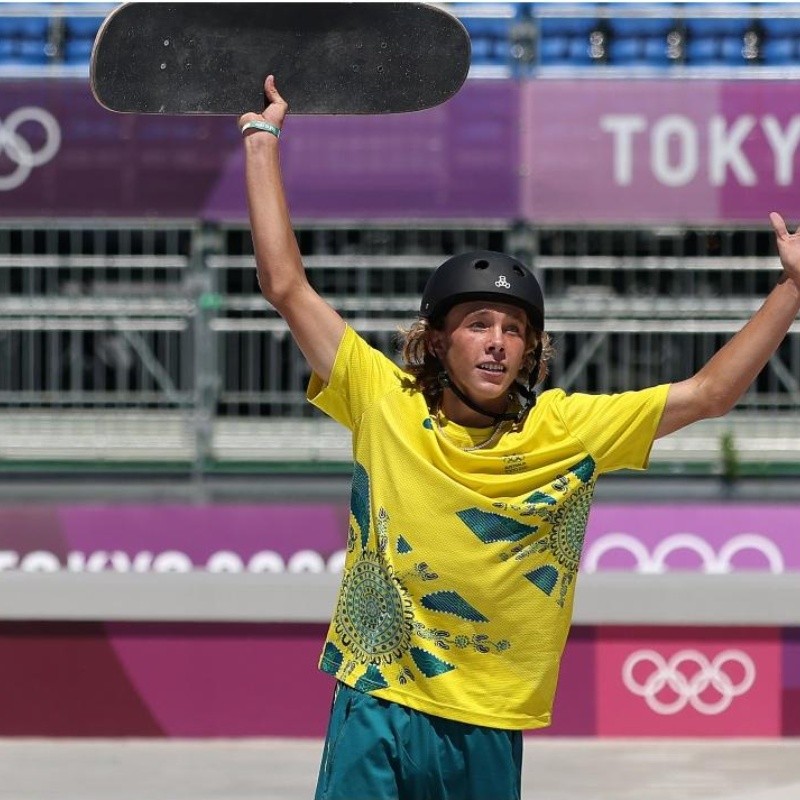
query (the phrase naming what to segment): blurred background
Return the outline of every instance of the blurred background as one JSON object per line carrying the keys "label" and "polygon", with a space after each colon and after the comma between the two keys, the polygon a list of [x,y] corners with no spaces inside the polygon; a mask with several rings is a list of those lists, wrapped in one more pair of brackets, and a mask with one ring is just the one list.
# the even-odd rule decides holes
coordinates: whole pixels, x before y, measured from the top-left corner
{"label": "blurred background", "polygon": [[[98,106],[89,89],[89,58],[98,26],[115,5],[102,3],[5,3],[0,6],[0,703],[0,737],[320,737],[324,730],[331,684],[314,670],[333,603],[347,529],[351,457],[347,433],[305,403],[307,368],[281,320],[258,293],[245,202],[240,137],[233,118],[115,115]],[[288,118],[281,147],[285,178],[300,247],[312,282],[359,332],[394,357],[397,330],[414,318],[427,274],[453,253],[480,248],[507,251],[530,264],[543,284],[557,353],[547,385],[582,392],[616,392],[691,376],[751,315],[780,276],[768,212],[779,210],[793,231],[798,222],[800,6],[790,3],[443,3],[468,28],[473,66],[463,90],[442,106],[407,116]],[[800,330],[797,323],[736,410],[656,443],[649,472],[604,477],[589,522],[573,629],[550,736],[784,737],[800,735]]]}

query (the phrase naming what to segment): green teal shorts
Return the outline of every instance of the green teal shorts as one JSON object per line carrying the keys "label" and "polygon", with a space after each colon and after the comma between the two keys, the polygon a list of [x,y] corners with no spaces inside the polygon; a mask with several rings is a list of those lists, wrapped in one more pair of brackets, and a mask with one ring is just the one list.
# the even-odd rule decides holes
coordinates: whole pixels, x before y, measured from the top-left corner
{"label": "green teal shorts", "polygon": [[315,800],[519,800],[521,793],[522,735],[520,731],[501,730],[447,720],[377,698],[337,683],[322,759]]}

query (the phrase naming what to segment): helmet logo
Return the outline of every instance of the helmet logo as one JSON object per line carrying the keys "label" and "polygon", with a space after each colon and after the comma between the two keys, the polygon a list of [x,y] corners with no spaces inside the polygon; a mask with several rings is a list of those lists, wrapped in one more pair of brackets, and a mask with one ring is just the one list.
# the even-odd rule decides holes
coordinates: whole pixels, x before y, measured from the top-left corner
{"label": "helmet logo", "polygon": [[495,286],[499,288],[507,288],[505,289],[511,288],[511,284],[507,280],[505,275],[500,275],[498,279],[494,283]]}

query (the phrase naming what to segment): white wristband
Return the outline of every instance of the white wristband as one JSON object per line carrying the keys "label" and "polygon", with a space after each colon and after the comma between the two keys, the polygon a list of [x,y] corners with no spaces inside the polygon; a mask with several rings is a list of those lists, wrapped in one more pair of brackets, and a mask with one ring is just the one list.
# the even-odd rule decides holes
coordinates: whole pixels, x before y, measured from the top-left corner
{"label": "white wristband", "polygon": [[264,121],[251,121],[244,124],[241,128],[241,133],[244,134],[249,129],[253,129],[270,133],[279,139],[281,134],[281,129],[271,124]]}

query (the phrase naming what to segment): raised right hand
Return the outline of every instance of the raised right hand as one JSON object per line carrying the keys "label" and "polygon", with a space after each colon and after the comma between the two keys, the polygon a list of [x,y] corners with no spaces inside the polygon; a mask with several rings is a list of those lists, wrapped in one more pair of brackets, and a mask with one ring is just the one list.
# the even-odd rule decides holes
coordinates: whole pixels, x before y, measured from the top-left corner
{"label": "raised right hand", "polygon": [[[269,75],[266,79],[265,84],[265,93],[267,100],[266,108],[259,114],[254,112],[247,112],[240,117],[238,121],[239,129],[246,123],[251,121],[262,120],[267,122],[281,129],[289,109],[288,103],[282,97],[278,91],[275,84],[275,79],[273,75]],[[252,131],[247,131],[248,135]]]}

